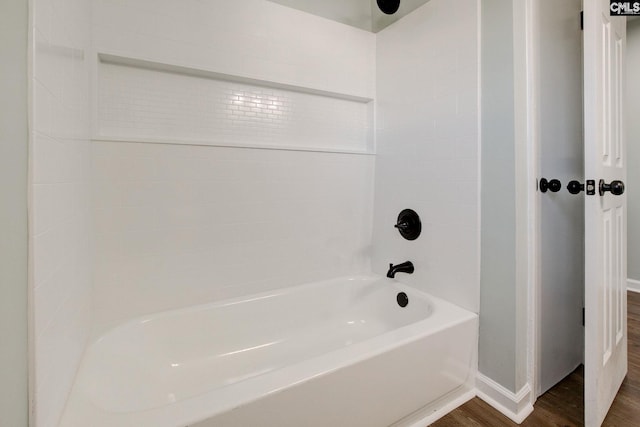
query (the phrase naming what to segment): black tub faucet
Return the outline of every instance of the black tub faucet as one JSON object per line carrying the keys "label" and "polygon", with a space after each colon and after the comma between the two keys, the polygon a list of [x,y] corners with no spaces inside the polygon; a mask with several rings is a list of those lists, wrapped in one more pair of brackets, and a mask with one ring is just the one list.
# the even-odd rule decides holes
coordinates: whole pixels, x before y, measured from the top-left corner
{"label": "black tub faucet", "polygon": [[395,265],[391,264],[389,265],[389,269],[387,273],[387,277],[390,278],[394,278],[396,273],[401,272],[409,274],[412,274],[414,271],[414,267],[411,261],[406,261],[406,262],[399,264]]}

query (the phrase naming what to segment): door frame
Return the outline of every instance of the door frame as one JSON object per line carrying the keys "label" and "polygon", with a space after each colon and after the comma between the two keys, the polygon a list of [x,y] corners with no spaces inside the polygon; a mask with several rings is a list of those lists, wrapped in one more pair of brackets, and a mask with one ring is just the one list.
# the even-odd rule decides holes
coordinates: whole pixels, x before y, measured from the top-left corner
{"label": "door frame", "polygon": [[537,40],[537,0],[526,0],[514,3],[514,90],[516,209],[516,254],[517,318],[519,334],[524,342],[518,342],[516,360],[520,357],[521,362],[516,364],[519,375],[529,389],[528,402],[532,406],[537,398],[539,388],[540,332],[539,324],[540,314],[540,194],[537,188],[537,180],[540,175],[539,153],[540,145],[539,127],[540,121],[538,112],[540,79],[538,68],[540,61]]}
{"label": "door frame", "polygon": [[532,407],[541,389],[539,378],[540,373],[541,311],[541,226],[540,222],[541,196],[538,190],[538,180],[541,170],[539,158],[541,141],[540,136],[539,97],[541,81],[539,70],[540,59],[538,42],[539,30],[537,8],[539,0],[527,0],[513,3],[514,45],[514,126],[516,198],[516,277],[517,297],[516,318],[518,334],[521,339],[516,346],[516,377],[521,379],[516,388],[521,387],[518,394],[524,396],[522,404],[527,403]]}
{"label": "door frame", "polygon": [[539,114],[541,77],[539,71],[540,57],[538,41],[540,28],[538,21],[537,6],[540,0],[526,0],[514,3],[514,37],[515,103],[516,197],[516,256],[520,263],[516,265],[516,278],[518,288],[526,289],[526,293],[518,302],[518,309],[526,313],[526,342],[524,349],[519,347],[517,351],[524,354],[525,360],[520,368],[525,370],[527,382],[532,390],[528,400],[533,405],[541,391],[540,377],[541,371],[541,279],[541,195],[538,189],[538,179],[541,175],[540,152],[540,118]]}

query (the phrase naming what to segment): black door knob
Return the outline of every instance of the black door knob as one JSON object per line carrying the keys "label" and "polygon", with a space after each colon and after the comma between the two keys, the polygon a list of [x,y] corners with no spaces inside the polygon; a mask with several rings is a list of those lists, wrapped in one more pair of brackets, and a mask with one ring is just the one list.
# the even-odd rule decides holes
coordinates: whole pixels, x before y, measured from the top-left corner
{"label": "black door knob", "polygon": [[579,192],[585,191],[587,195],[595,195],[595,180],[586,180],[586,184],[583,184],[577,180],[573,180],[568,183],[567,189],[570,193],[575,195],[581,193]]}
{"label": "black door knob", "polygon": [[548,191],[554,192],[554,193],[559,191],[560,190],[562,186],[560,181],[556,179],[547,180],[546,178],[541,178],[539,184],[540,192],[545,193]]}
{"label": "black door knob", "polygon": [[579,192],[584,191],[584,184],[580,183],[579,181],[573,180],[568,183],[568,184],[567,188],[570,193],[575,195],[576,194],[581,193]]}
{"label": "black door knob", "polygon": [[618,196],[623,194],[625,190],[625,186],[623,182],[619,180],[613,180],[610,184],[606,184],[602,178],[599,182],[599,192],[600,196],[604,196],[604,195],[608,190],[614,195]]}

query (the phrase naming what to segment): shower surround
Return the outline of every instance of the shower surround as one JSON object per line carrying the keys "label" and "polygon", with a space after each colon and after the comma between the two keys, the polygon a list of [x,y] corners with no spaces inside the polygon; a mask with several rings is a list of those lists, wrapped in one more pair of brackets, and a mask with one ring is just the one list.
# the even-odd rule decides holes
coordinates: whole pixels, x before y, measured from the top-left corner
{"label": "shower surround", "polygon": [[[152,66],[126,65],[124,59],[108,62],[97,59],[96,119],[92,158],[95,190],[94,217],[96,222],[95,319],[99,331],[131,316],[340,276],[370,271],[370,255],[374,175],[372,104],[375,92],[375,35],[266,1],[218,2],[167,2],[163,9],[153,1],[137,2],[137,9],[126,3],[105,0],[94,3],[94,51],[122,58],[144,59]],[[121,289],[137,296],[123,303]],[[172,26],[174,39],[167,40],[167,28]],[[157,135],[159,125],[167,128],[162,138]],[[154,63],[181,67],[175,71]],[[215,75],[203,74],[202,70],[214,70]],[[134,88],[140,96],[129,97]]]}
{"label": "shower surround", "polygon": [[[417,272],[400,280],[473,312],[478,312],[478,152],[477,117],[478,32],[476,0],[452,14],[443,0],[433,0],[376,35],[263,0],[178,2],[94,0],[88,9],[85,2],[33,0],[35,37],[33,196],[33,292],[32,302],[36,426],[57,426],[84,348],[116,326],[138,316],[354,274],[384,273],[389,263],[412,259]],[[37,112],[53,112],[56,95],[75,106],[71,115],[83,131],[68,140],[40,129],[68,126]],[[404,242],[392,228],[398,212],[410,206],[423,217],[423,234],[416,242]],[[46,33],[77,23],[86,31],[53,40]],[[56,218],[67,217],[72,211],[75,219],[55,229]],[[68,189],[68,197],[61,199],[48,189]],[[450,182],[455,195],[431,182]],[[64,63],[76,78],[63,80]],[[63,273],[74,280],[48,279]],[[78,48],[65,51],[72,39]]]}

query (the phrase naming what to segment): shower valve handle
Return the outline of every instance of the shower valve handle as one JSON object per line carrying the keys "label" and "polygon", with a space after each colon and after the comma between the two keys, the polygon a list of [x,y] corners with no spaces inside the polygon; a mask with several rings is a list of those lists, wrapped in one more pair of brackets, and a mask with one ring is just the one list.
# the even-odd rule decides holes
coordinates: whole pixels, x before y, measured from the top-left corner
{"label": "shower valve handle", "polygon": [[394,227],[400,230],[405,231],[410,227],[409,223],[405,221],[401,222],[398,222]]}

